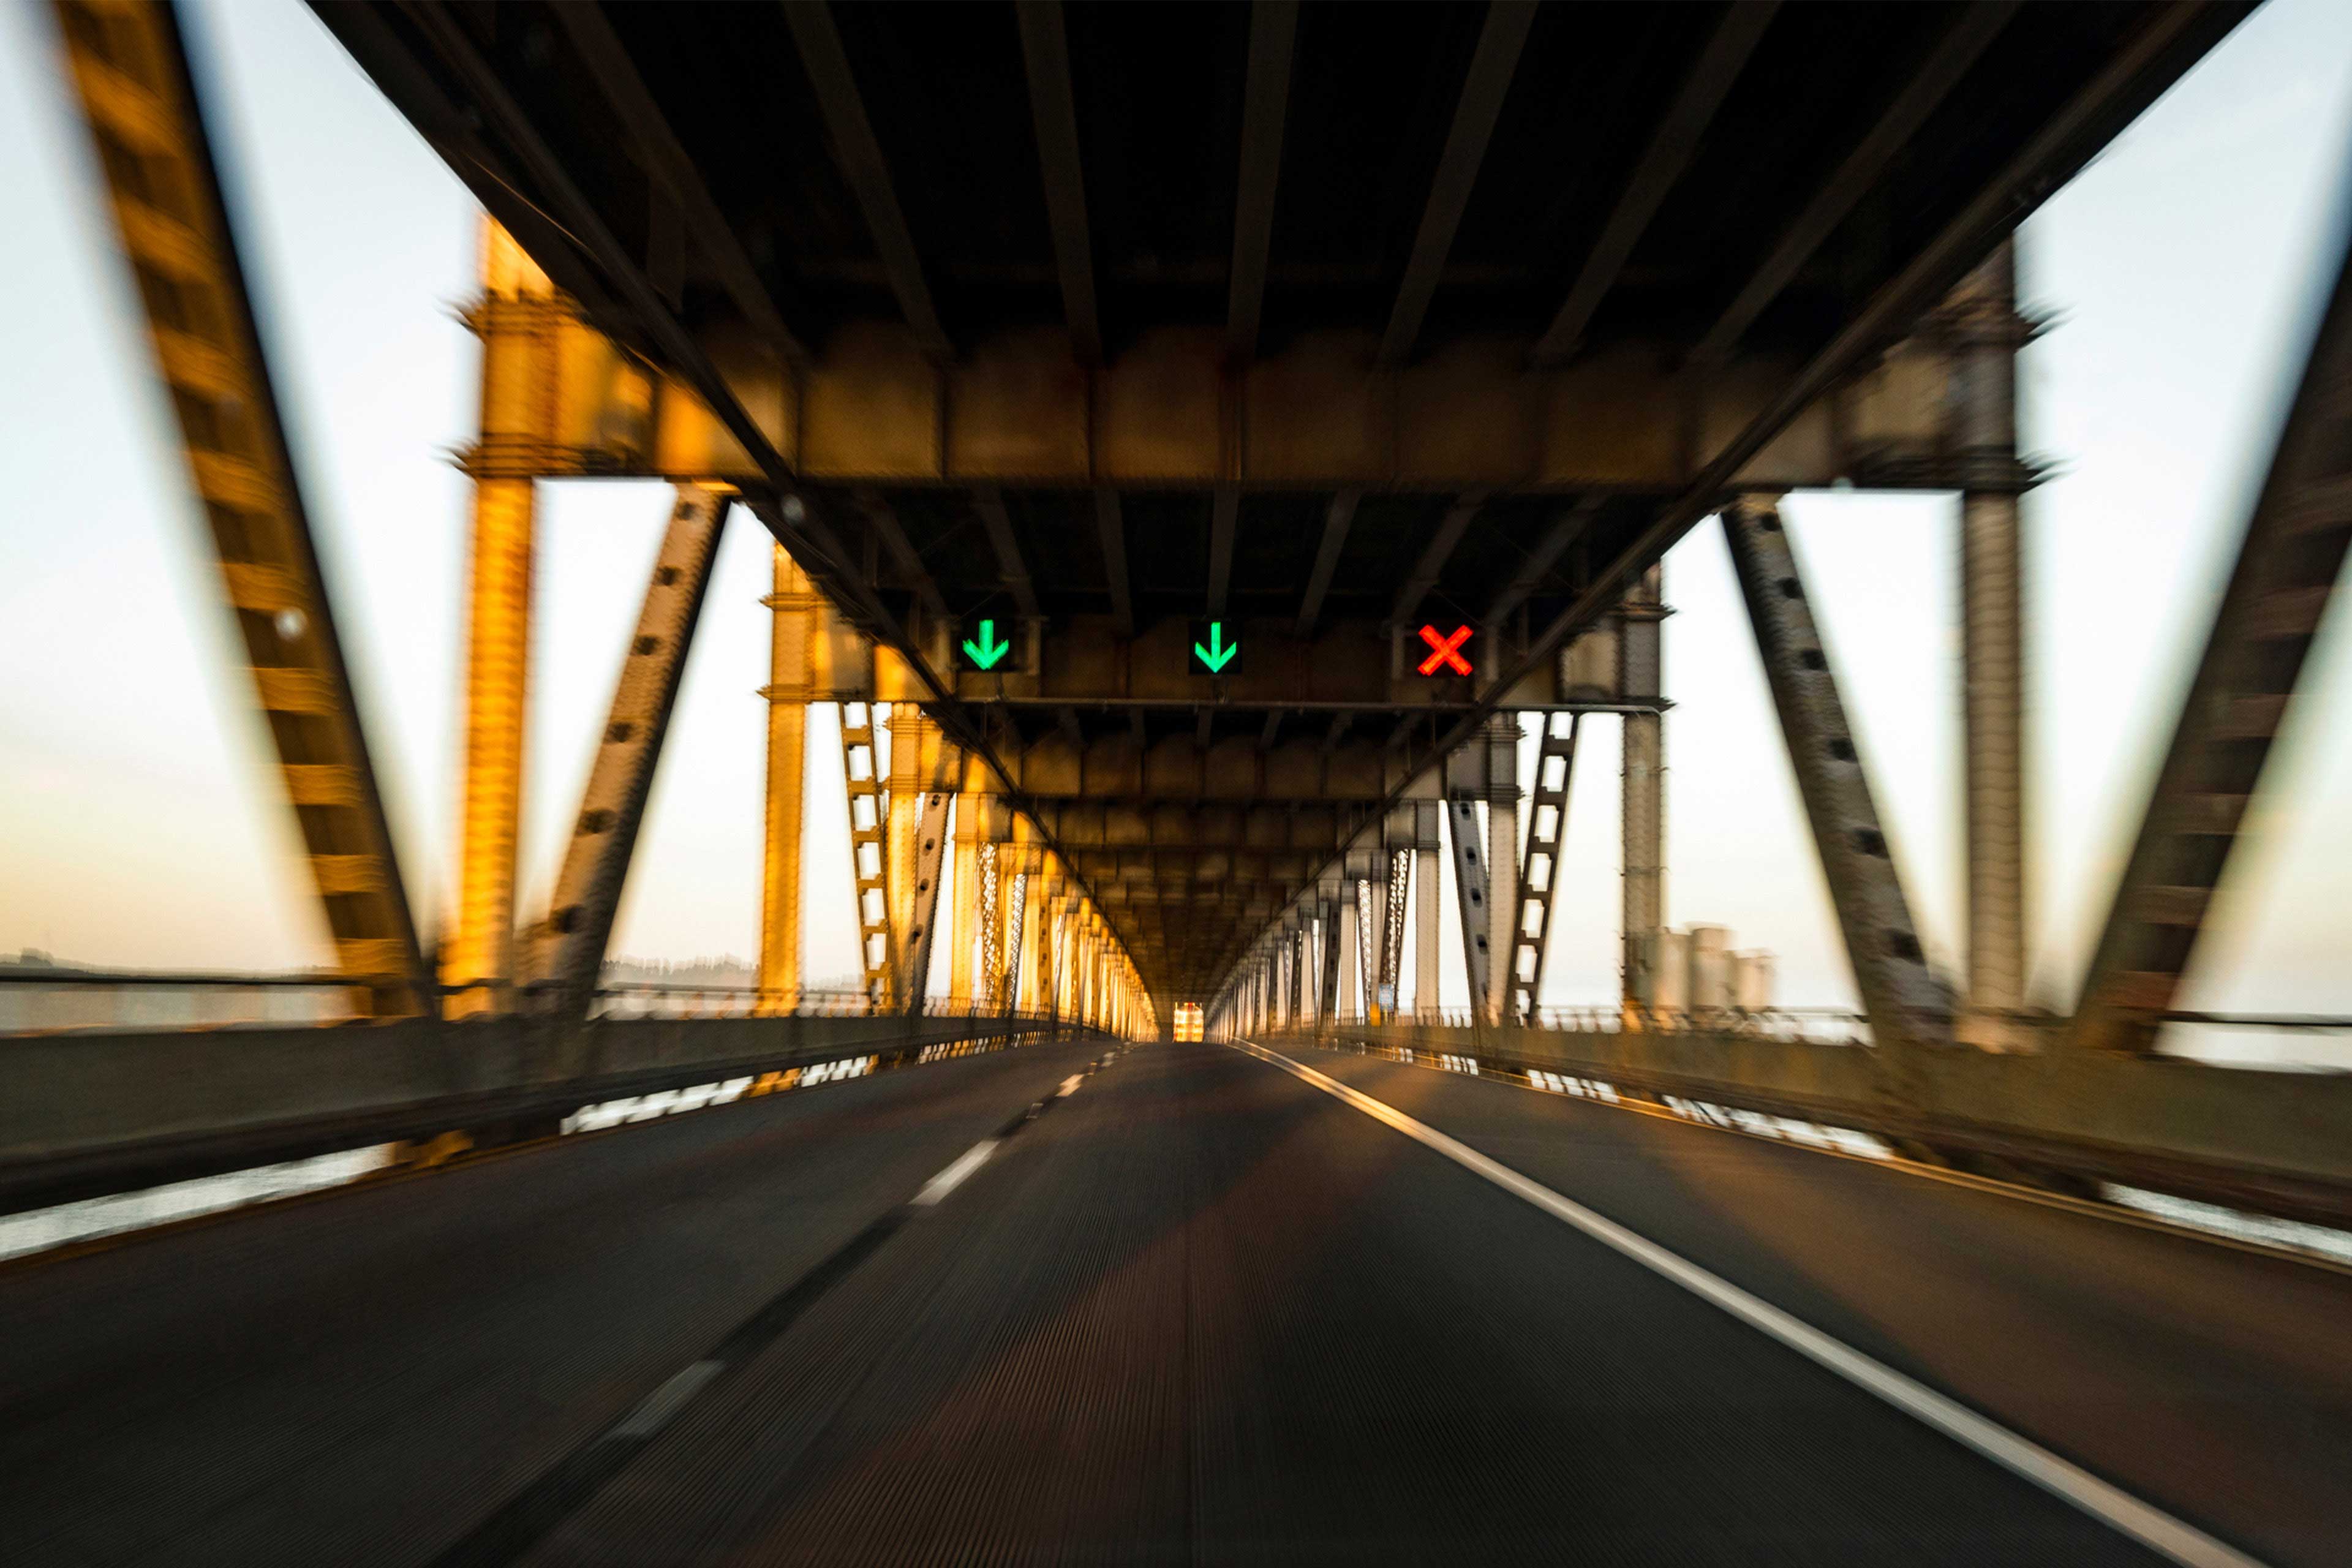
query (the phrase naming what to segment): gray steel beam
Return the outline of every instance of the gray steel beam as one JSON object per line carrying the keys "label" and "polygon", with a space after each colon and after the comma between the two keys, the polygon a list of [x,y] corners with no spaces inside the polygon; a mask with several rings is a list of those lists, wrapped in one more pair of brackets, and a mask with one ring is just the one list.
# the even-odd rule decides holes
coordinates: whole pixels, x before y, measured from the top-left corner
{"label": "gray steel beam", "polygon": [[1548,955],[1549,928],[1557,893],[1580,719],[1575,716],[1547,715],[1538,748],[1529,820],[1519,878],[1506,983],[1506,1022],[1529,1022],[1539,1008],[1540,984]]}
{"label": "gray steel beam", "polygon": [[1874,1041],[1890,1054],[1950,1042],[1953,1023],[1948,989],[1928,967],[1829,661],[1775,498],[1742,498],[1722,514],[1726,540]]}
{"label": "gray steel beam", "polygon": [[[2233,25],[2243,11],[2223,4],[2189,0],[2153,13],[2145,26],[2102,70],[2050,115],[2028,144],[1987,177],[1963,209],[1758,409],[1646,526],[1593,574],[1587,586],[1535,634],[1500,682],[1505,689],[1543,665],[1570,636],[1587,627],[1622,594],[1629,582],[1717,507],[1738,475],[1802,410],[1829,393],[1870,354],[1894,341],[2044,197],[2078,170]],[[1408,780],[1392,788],[1388,800],[1396,802],[1475,733],[1486,712],[1501,704],[1501,695],[1482,697],[1475,709],[1436,733]]]}
{"label": "gray steel beam", "polygon": [[1747,328],[1794,278],[2017,12],[2017,0],[1987,0],[1958,8],[1937,45],[1853,149],[1775,240],[1773,247],[1689,356],[1693,363],[1711,364],[1727,356]]}
{"label": "gray steel beam", "polygon": [[1410,356],[1448,257],[1536,13],[1535,0],[1492,0],[1468,68],[1398,293],[1377,355],[1381,366],[1396,366]]}
{"label": "gray steel beam", "polygon": [[1244,92],[1244,110],[1228,305],[1227,350],[1232,358],[1244,363],[1256,355],[1293,60],[1297,11],[1297,0],[1257,0],[1252,9],[1249,50]]}
{"label": "gray steel beam", "polygon": [[628,648],[546,919],[535,933],[532,980],[546,988],[545,1007],[564,1018],[584,1018],[599,975],[684,668],[711,575],[728,500],[699,487],[680,487]]}
{"label": "gray steel beam", "polygon": [[1474,801],[1459,797],[1446,803],[1467,983],[1472,1016],[1484,1022],[1490,1014],[1491,974],[1490,895],[1486,866]]}
{"label": "gray steel beam", "polygon": [[826,0],[805,0],[782,6],[824,119],[841,174],[856,198],[902,313],[926,353],[941,361],[953,357],[953,348],[940,321],[919,256],[899,204],[890,169],[871,126],[859,89]]}
{"label": "gray steel beam", "polygon": [[1323,606],[1361,497],[1360,490],[1343,489],[1336,492],[1327,512],[1315,560],[1302,601],[1297,626],[1297,636],[1303,640],[1314,637]]}
{"label": "gray steel beam", "polygon": [[917,595],[928,610],[943,620],[950,618],[950,611],[932,573],[926,567],[897,514],[885,497],[873,490],[860,489],[851,498],[857,510],[863,515],[891,556],[914,584]]}
{"label": "gray steel beam", "polygon": [[1441,578],[1445,564],[1486,500],[1487,492],[1480,489],[1463,493],[1446,512],[1417,559],[1411,574],[1400,587],[1391,606],[1391,621],[1401,627],[1415,619],[1428,593]]}
{"label": "gray steel beam", "polygon": [[1082,363],[1093,364],[1102,358],[1102,339],[1095,285],[1092,249],[1065,22],[1060,0],[1019,0],[1015,10],[1064,304],[1075,354]]}
{"label": "gray steel beam", "polygon": [[1509,581],[1488,604],[1481,625],[1496,629],[1532,595],[1571,546],[1584,533],[1600,510],[1600,498],[1584,498],[1566,508],[1547,528]]}
{"label": "gray steel beam", "polygon": [[1557,363],[1573,355],[1595,310],[1614,283],[1653,217],[1697,151],[1706,128],[1775,15],[1778,0],[1748,0],[1729,6],[1659,125],[1582,266],[1562,306],[1531,353],[1537,363]]}
{"label": "gray steel beam", "polygon": [[1095,491],[1097,527],[1116,628],[1121,637],[1132,639],[1137,631],[1128,560],[1123,510],[1118,489],[1105,486]]}
{"label": "gray steel beam", "polygon": [[[1646,1007],[1655,998],[1655,977],[1652,973],[1654,941],[1665,925],[1666,858],[1664,837],[1664,769],[1662,713],[1654,710],[1627,712],[1623,720],[1621,796],[1622,943],[1621,1001]],[[1653,565],[1622,605],[1619,632],[1621,688],[1630,694],[1656,696],[1661,686],[1662,566]]]}
{"label": "gray steel beam", "polygon": [[2010,1020],[2024,1005],[2028,966],[2026,701],[2022,545],[2016,447],[2016,355],[2032,328],[2016,311],[2014,247],[2007,241],[1966,280],[1939,313],[1939,323],[1958,347],[1952,401],[1957,450],[1967,468],[1983,475],[1989,483],[1962,492],[1959,525],[1968,937],[1965,1029],[1973,1044],[2004,1047]]}
{"label": "gray steel beam", "polygon": [[980,517],[999,565],[1001,580],[1013,595],[1022,615],[1034,619],[1041,614],[1033,581],[1018,544],[1001,493],[992,488],[974,491],[973,505]]}
{"label": "gray steel beam", "polygon": [[1237,488],[1221,485],[1213,492],[1207,581],[1206,607],[1211,616],[1222,616],[1227,611],[1240,495]]}
{"label": "gray steel beam", "polygon": [[552,11],[638,150],[650,175],[673,196],[695,241],[744,319],[794,363],[805,363],[811,357],[803,342],[785,322],[770,290],[719,208],[698,170],[658,106],[599,5],[583,4],[554,6]]}
{"label": "gray steel beam", "polygon": [[2070,1040],[2078,1047],[2146,1050],[2155,1044],[2156,1016],[2169,1010],[2199,941],[2213,891],[2227,869],[2249,804],[2259,789],[2352,539],[2352,246],[2338,231],[2335,282],[2162,764],[2084,983]]}

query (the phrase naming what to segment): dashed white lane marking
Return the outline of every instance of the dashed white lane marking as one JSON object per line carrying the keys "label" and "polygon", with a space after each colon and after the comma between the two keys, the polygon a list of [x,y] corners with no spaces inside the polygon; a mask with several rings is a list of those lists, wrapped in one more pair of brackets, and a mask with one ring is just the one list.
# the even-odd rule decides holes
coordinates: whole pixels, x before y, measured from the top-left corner
{"label": "dashed white lane marking", "polygon": [[1001,1141],[995,1137],[982,1141],[934,1176],[910,1201],[916,1205],[928,1206],[937,1205],[982,1165],[995,1152]]}
{"label": "dashed white lane marking", "polygon": [[1268,1048],[1243,1040],[1235,1047],[1267,1061],[1423,1144],[1746,1322],[1832,1372],[2186,1568],[2262,1568],[2253,1559],[1849,1346],[1690,1261],[1381,1101]]}
{"label": "dashed white lane marking", "polygon": [[665,1426],[702,1387],[725,1368],[723,1362],[703,1359],[687,1366],[646,1397],[630,1415],[605,1434],[607,1438],[648,1438]]}
{"label": "dashed white lane marking", "polygon": [[1058,1089],[1056,1099],[1069,1096],[1082,1084],[1084,1075],[1072,1075],[1065,1079]]}

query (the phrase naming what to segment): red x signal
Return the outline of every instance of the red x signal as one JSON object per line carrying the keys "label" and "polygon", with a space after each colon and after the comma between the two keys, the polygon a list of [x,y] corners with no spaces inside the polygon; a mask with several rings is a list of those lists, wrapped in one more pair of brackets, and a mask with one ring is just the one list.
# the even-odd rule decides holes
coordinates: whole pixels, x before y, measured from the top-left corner
{"label": "red x signal", "polygon": [[1458,627],[1449,636],[1442,637],[1433,625],[1425,625],[1420,628],[1420,636],[1433,651],[1418,665],[1418,672],[1425,676],[1437,675],[1443,668],[1453,673],[1468,677],[1472,672],[1471,665],[1458,651],[1471,636],[1472,628],[1466,625]]}

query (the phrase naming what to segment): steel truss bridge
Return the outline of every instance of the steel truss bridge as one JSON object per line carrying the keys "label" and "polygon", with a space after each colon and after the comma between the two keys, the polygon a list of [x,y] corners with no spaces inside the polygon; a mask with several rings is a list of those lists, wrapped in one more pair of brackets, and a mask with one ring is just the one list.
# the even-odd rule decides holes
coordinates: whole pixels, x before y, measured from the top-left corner
{"label": "steel truss bridge", "polygon": [[[2074,1014],[2029,1011],[2021,501],[2042,470],[2017,448],[2015,227],[2242,18],[2236,5],[904,5],[328,4],[317,18],[483,206],[463,765],[456,905],[430,933],[406,895],[178,16],[141,0],[59,0],[57,30],[309,860],[347,1025],[57,1032],[5,1041],[0,1193],[18,1211],[375,1144],[396,1164],[349,1191],[0,1268],[0,1487],[15,1544],[39,1561],[559,1563],[894,1559],[2337,1562],[2352,1531],[2347,1271],[2248,1240],[2258,1224],[2352,1225],[2352,1079],[2209,1067],[2161,1053],[2162,1034],[2352,541],[2352,299],[2340,268]],[[1654,964],[1665,894],[1661,555],[1696,526],[1723,530],[1862,1003],[1851,1038],[1675,1010]],[[1962,559],[1968,945],[1959,974],[1927,962],[1778,505],[1789,490],[1843,485],[1957,494]],[[607,994],[599,974],[723,527],[775,539],[761,942],[757,985],[718,1009]],[[541,483],[661,479],[676,494],[549,907],[517,908],[517,856]],[[1623,729],[1622,1006],[1574,1019],[1538,1008],[1578,737]],[[801,865],[807,711],[838,704],[864,976],[846,1008],[803,984]],[[729,1104],[606,1134],[558,1136],[579,1107],[723,1082]],[[2226,1241],[2116,1204],[2124,1189],[2252,1215]],[[1439,928],[1459,920],[1470,1010],[1441,1014]],[[1518,789],[1523,715],[1539,714],[1535,791]]]}

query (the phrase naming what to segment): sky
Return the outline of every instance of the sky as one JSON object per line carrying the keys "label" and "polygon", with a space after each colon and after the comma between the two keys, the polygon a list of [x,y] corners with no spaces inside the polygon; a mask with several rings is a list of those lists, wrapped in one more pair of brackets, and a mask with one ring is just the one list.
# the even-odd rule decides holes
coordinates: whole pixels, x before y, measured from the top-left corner
{"label": "sky", "polygon": [[[2070,1004],[2315,323],[2352,151],[2352,8],[2336,0],[2272,0],[2026,224],[2019,237],[2022,301],[2052,323],[2022,360],[2021,445],[2057,476],[2027,497],[2034,1000]],[[0,954],[32,946],[81,962],[153,968],[278,969],[319,963],[328,952],[132,300],[41,5],[0,2],[0,268],[13,315],[0,384]],[[215,106],[268,342],[413,900],[429,928],[444,916],[454,875],[467,484],[447,458],[472,431],[478,349],[454,313],[472,291],[478,215],[469,196],[296,0],[196,0],[191,37]],[[1774,950],[1785,1004],[1850,1006],[1854,994],[1718,532],[1707,522],[1667,557],[1668,920],[1729,925],[1738,945]],[[1784,505],[1930,956],[1956,967],[1962,943],[1956,498],[1798,494]],[[757,942],[769,555],[765,535],[740,515],[729,527],[615,934],[614,952],[652,959],[754,952]],[[2198,1009],[2352,1013],[2352,653],[2339,613],[2329,620],[2181,1005]],[[542,487],[522,910],[542,905],[667,508],[663,487],[585,480]],[[1606,719],[1589,723],[1575,776],[1545,1002],[1608,1003],[1617,993],[1619,736]],[[855,966],[836,731],[822,709],[810,724],[805,906],[812,981]],[[1458,930],[1446,919],[1444,996],[1460,1001]]]}

